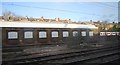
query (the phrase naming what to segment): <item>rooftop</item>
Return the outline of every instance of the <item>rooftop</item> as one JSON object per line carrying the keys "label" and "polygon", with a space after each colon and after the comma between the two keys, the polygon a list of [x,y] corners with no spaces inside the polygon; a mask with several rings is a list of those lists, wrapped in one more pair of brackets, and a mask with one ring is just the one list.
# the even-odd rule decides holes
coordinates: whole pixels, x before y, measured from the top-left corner
{"label": "rooftop", "polygon": [[76,24],[72,23],[74,24],[68,23],[55,23],[41,22],[26,22],[28,21],[24,22],[19,22],[13,21],[9,22],[5,21],[0,21],[0,27],[25,27],[38,28],[91,28],[96,29],[98,28],[94,25],[90,25],[80,24]]}

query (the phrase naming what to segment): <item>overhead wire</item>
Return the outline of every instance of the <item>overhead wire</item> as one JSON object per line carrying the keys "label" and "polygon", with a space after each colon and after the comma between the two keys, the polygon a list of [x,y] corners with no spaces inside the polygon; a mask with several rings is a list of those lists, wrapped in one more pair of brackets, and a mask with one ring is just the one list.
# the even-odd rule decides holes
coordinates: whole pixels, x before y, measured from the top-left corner
{"label": "overhead wire", "polygon": [[98,4],[109,7],[113,8],[117,8],[119,7],[111,5],[101,2],[95,2]]}
{"label": "overhead wire", "polygon": [[22,5],[14,4],[8,4],[6,5],[11,5],[23,7],[25,7],[36,8],[41,9],[52,10],[65,12],[74,13],[84,14],[89,15],[100,16],[102,15],[88,13],[77,11],[73,11],[60,9],[50,8],[41,7],[31,6]]}
{"label": "overhead wire", "polygon": [[[103,15],[93,14],[92,13],[88,13],[77,11],[65,10],[61,9],[49,8],[41,7],[33,6],[21,5],[16,4],[12,3],[13,4],[6,4],[9,5],[22,7],[27,7],[40,9],[52,10],[56,11],[60,11],[70,13],[77,13],[82,14],[95,16],[99,16],[103,17]],[[97,3],[105,6],[106,6],[117,8],[115,6],[111,6],[107,4],[101,3]]]}

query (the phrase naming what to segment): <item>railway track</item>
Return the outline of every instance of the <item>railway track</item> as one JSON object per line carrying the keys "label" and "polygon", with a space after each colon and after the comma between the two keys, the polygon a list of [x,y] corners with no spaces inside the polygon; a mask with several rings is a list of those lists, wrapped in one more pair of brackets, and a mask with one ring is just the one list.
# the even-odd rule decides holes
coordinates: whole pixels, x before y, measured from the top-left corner
{"label": "railway track", "polygon": [[[45,61],[45,63],[53,63],[58,64],[56,63],[64,64],[68,64],[78,62],[86,63],[91,62],[91,63],[94,62],[92,63],[97,63],[95,62],[94,61],[99,58],[99,59],[103,57],[109,56],[114,54],[118,54],[118,51],[115,51],[111,53],[111,51],[107,50],[107,53],[104,49],[104,51],[99,51],[101,52],[97,51],[99,52],[94,51],[96,52],[85,53],[80,55],[71,56],[69,57],[59,58],[51,60],[46,61],[48,62]],[[98,63],[104,63],[102,62],[98,61],[96,62]],[[117,57],[118,57],[118,56],[117,55]]]}
{"label": "railway track", "polygon": [[[95,60],[102,57],[106,57],[106,56],[114,55],[114,54],[118,54],[118,50],[113,49],[112,47],[111,49],[108,50],[108,49],[104,49],[104,50],[98,50],[96,51],[96,50],[93,50],[93,51],[83,52],[83,53],[73,53],[73,54],[64,55],[64,56],[56,56],[56,57],[50,57],[50,58],[44,59],[44,61],[42,62],[42,65],[44,63],[45,64],[45,63],[49,65],[49,64],[55,64],[56,65],[56,64],[60,64],[61,65],[62,64],[63,65],[63,64],[71,64],[71,63],[76,63],[76,62],[83,62],[83,63],[86,63],[86,62],[92,62],[93,60]],[[111,53],[111,50],[114,50],[114,52]],[[106,52],[107,51],[107,52]],[[104,54],[103,53],[104,53]],[[118,56],[117,57],[118,57]],[[92,60],[92,61],[91,61]],[[41,62],[41,61],[40,62]],[[100,62],[99,62],[100,63]],[[40,63],[39,63],[40,64]]]}
{"label": "railway track", "polygon": [[[119,47],[117,46],[113,47],[97,48],[92,49],[82,50],[73,51],[69,52],[65,52],[57,54],[49,55],[40,56],[38,55],[39,56],[35,55],[29,56],[24,56],[20,58],[13,59],[3,60],[3,65],[9,65],[13,64],[11,65],[21,64],[19,65],[24,64],[32,64],[30,65],[39,64],[49,64],[47,65],[52,64],[56,64],[54,65],[59,64],[68,64],[80,62],[93,62],[93,60],[97,60],[96,59],[105,57],[113,55],[114,57],[114,54],[116,58],[117,56],[117,54],[120,53],[119,49],[118,51]],[[97,61],[95,62],[99,62],[101,61]]]}

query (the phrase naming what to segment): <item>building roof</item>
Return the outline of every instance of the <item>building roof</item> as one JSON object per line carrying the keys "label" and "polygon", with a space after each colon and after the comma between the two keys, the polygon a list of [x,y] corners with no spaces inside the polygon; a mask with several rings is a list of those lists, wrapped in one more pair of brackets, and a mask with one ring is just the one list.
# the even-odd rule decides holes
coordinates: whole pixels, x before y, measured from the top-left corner
{"label": "building roof", "polygon": [[91,29],[96,29],[98,28],[94,25],[88,25],[80,24],[76,24],[62,23],[55,23],[41,22],[42,23],[38,22],[22,22],[10,21],[12,22],[4,21],[0,21],[0,27],[24,27],[37,28],[91,28],[89,29],[93,28]]}

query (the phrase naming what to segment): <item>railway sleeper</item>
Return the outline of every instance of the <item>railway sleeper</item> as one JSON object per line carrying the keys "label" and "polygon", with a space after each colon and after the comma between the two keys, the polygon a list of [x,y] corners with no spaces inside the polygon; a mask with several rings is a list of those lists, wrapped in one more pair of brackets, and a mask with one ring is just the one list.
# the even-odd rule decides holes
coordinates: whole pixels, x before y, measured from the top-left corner
{"label": "railway sleeper", "polygon": [[[50,56],[43,58],[40,59],[39,57],[34,59],[35,58],[31,59],[33,58],[26,60],[24,59],[20,61],[19,59],[16,63],[13,64],[18,64],[31,63],[40,62],[47,61],[51,60],[49,61],[53,60],[66,58],[73,57],[81,55],[91,54],[104,51],[113,50],[115,48],[110,48],[112,49],[104,49],[106,50],[101,49],[103,50],[91,51],[84,53],[78,52],[80,53],[76,52],[78,53],[71,53],[73,54],[67,53],[69,54],[64,54],[52,56]],[[8,63],[9,65],[9,62]],[[12,63],[12,62],[11,61],[11,63]]]}

